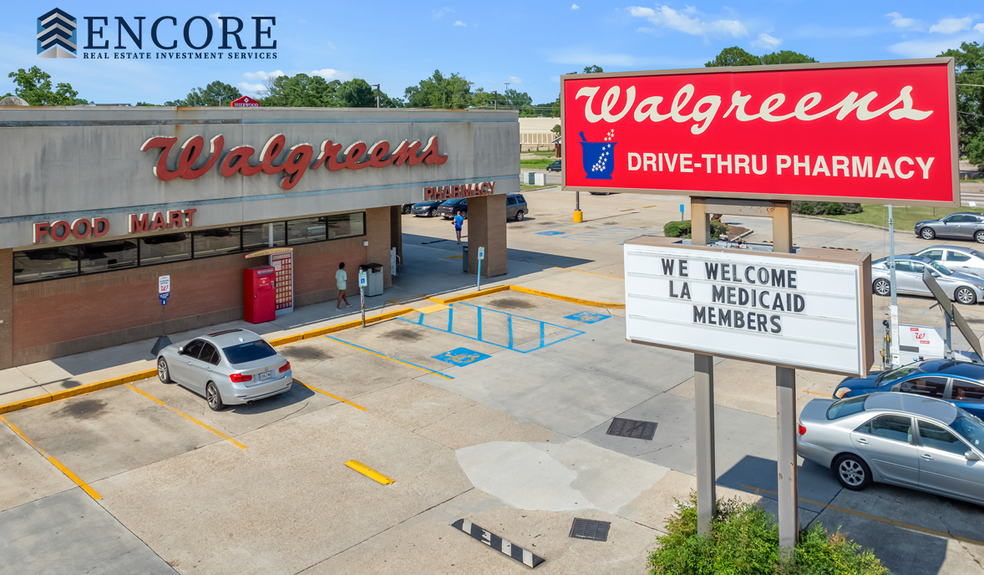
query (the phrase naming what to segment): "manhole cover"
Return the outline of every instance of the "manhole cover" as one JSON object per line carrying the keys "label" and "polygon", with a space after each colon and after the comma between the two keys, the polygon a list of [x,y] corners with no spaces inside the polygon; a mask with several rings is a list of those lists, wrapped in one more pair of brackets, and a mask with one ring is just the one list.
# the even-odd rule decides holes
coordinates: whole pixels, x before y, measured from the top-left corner
{"label": "manhole cover", "polygon": [[608,435],[649,440],[653,439],[657,426],[656,422],[641,421],[618,418],[614,418],[610,426],[607,431]]}
{"label": "manhole cover", "polygon": [[575,518],[573,522],[569,537],[598,541],[607,541],[610,526],[610,522],[583,519],[579,518]]}

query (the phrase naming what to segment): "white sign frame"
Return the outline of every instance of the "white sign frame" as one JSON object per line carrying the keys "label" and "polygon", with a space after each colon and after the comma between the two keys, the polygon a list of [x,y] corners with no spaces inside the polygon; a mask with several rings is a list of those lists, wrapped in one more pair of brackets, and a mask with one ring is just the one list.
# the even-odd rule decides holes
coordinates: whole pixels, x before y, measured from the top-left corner
{"label": "white sign frame", "polygon": [[170,293],[170,275],[166,275],[162,276],[159,276],[159,295],[162,294]]}
{"label": "white sign frame", "polygon": [[[865,375],[873,362],[874,348],[871,321],[871,298],[870,253],[803,248],[796,255],[684,245],[674,238],[643,237],[624,243],[625,270],[626,341],[783,367],[849,375]],[[709,270],[704,264],[719,266],[717,279],[708,279]],[[759,270],[768,279],[763,283],[756,281]],[[672,273],[664,265],[664,260],[674,262]],[[688,262],[681,273],[679,261]],[[757,304],[748,302],[754,292]],[[746,280],[748,272],[755,284]],[[723,265],[730,269],[725,277]],[[738,281],[732,275],[737,270]]]}

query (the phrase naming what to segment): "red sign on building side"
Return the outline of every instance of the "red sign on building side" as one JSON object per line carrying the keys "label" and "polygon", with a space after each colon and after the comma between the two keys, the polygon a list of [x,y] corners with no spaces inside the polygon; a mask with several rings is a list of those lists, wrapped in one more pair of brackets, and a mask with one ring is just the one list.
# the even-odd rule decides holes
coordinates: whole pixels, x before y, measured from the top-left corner
{"label": "red sign on building side", "polygon": [[260,107],[259,102],[247,96],[243,96],[235,100],[230,103],[230,107]]}

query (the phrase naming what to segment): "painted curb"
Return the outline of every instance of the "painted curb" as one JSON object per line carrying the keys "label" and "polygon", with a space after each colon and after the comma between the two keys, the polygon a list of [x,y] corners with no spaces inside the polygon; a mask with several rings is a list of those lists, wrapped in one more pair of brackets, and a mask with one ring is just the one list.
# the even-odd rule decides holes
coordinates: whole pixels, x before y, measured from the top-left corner
{"label": "painted curb", "polygon": [[519,286],[509,286],[510,290],[567,302],[594,307],[600,307],[618,309],[625,309],[625,303],[607,302],[601,302],[560,295]]}

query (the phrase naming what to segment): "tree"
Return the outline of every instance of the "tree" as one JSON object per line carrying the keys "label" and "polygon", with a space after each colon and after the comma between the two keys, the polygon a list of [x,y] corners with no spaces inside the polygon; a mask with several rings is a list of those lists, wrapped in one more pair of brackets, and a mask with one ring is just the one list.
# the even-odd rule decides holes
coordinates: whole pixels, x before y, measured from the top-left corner
{"label": "tree", "polygon": [[[340,85],[337,89],[336,94],[338,105],[342,107],[376,107],[376,101],[377,93],[373,86],[367,83],[365,80],[356,78]],[[402,102],[398,99],[392,99],[380,90],[379,95],[379,106],[382,108],[389,108],[402,107]]]}
{"label": "tree", "polygon": [[13,79],[15,86],[15,94],[25,100],[30,106],[61,106],[84,105],[91,104],[86,100],[77,98],[78,92],[74,90],[69,83],[58,83],[54,90],[52,90],[51,76],[35,66],[28,70],[20,69],[16,72],[9,73],[8,77]]}
{"label": "tree", "polygon": [[759,65],[763,63],[761,58],[751,54],[739,47],[735,46],[724,49],[717,55],[715,59],[705,64],[705,67],[742,66]]}
{"label": "tree", "polygon": [[456,73],[446,77],[441,74],[439,70],[435,70],[434,74],[429,78],[420,81],[418,85],[408,87],[405,91],[406,107],[425,108],[462,109],[472,106],[474,101],[471,91],[472,83]]}
{"label": "tree", "polygon": [[234,100],[242,96],[238,89],[228,84],[218,81],[213,81],[204,88],[193,88],[186,98],[173,101],[169,101],[164,104],[167,106],[180,106],[197,107],[220,106],[227,106]]}
{"label": "tree", "polygon": [[780,64],[815,63],[818,61],[813,58],[793,51],[783,50],[783,51],[767,54],[761,57],[762,63],[767,65]]}
{"label": "tree", "polygon": [[551,130],[551,132],[560,135],[561,131],[561,127],[560,124],[556,124]]}
{"label": "tree", "polygon": [[961,153],[966,155],[970,162],[977,165],[984,164],[984,88],[980,87],[984,84],[984,46],[975,42],[963,42],[958,49],[950,49],[939,55],[943,57],[953,57],[955,61],[955,75],[957,86],[957,118]]}
{"label": "tree", "polygon": [[587,66],[585,67],[583,72],[584,74],[597,73],[603,73],[603,71],[602,67],[595,65],[590,65],[592,66]]}

